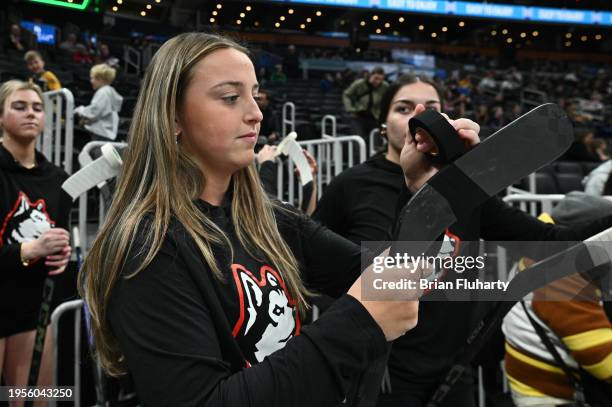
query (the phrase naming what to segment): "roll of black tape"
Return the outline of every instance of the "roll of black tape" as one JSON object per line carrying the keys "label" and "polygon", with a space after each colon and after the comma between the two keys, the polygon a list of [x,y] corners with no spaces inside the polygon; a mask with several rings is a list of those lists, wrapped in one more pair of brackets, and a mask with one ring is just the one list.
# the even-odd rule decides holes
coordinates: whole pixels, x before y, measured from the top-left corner
{"label": "roll of black tape", "polygon": [[433,163],[440,164],[450,163],[465,153],[466,149],[463,141],[458,135],[447,119],[438,112],[434,110],[427,110],[409,120],[409,130],[414,140],[418,130],[422,130],[429,135],[437,147],[426,155]]}

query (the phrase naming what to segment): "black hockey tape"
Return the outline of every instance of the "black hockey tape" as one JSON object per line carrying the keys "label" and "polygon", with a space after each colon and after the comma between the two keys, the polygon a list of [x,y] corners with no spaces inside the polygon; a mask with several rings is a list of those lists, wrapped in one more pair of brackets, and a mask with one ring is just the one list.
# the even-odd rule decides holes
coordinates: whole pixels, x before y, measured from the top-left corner
{"label": "black hockey tape", "polygon": [[444,164],[452,162],[466,152],[464,142],[460,138],[455,130],[450,124],[445,117],[435,110],[429,109],[410,119],[408,125],[411,134],[416,143],[416,138],[417,131],[421,130],[427,134],[433,141],[437,145],[435,149],[427,154],[428,158],[435,164]]}
{"label": "black hockey tape", "polygon": [[438,171],[435,177],[433,177],[427,182],[442,195],[446,198],[458,220],[471,215],[473,211],[489,199],[491,196],[486,192],[475,182],[471,179],[459,168],[452,164]]}

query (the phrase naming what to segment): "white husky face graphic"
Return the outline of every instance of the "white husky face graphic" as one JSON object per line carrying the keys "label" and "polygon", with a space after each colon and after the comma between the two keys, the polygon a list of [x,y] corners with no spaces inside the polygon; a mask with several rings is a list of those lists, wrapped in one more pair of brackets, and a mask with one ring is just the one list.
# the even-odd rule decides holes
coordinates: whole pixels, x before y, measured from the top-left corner
{"label": "white husky face graphic", "polygon": [[287,341],[296,334],[296,320],[295,309],[290,300],[283,282],[278,274],[271,268],[264,266],[260,271],[261,277],[259,281],[249,272],[241,267],[233,269],[238,275],[241,286],[237,288],[243,291],[244,299],[242,306],[244,319],[234,332],[241,335],[239,341],[247,359],[252,362],[261,362],[267,356],[284,347]]}
{"label": "white husky face graphic", "polygon": [[13,210],[5,219],[0,234],[0,240],[4,238],[8,244],[22,243],[35,240],[52,227],[53,223],[47,214],[44,200],[39,200],[34,203],[31,202],[29,198],[25,193],[21,192]]}

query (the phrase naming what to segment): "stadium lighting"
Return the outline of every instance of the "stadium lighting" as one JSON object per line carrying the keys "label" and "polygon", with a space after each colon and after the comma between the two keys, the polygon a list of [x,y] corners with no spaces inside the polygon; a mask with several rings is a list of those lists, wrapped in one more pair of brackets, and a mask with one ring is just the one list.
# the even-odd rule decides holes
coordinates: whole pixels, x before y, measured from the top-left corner
{"label": "stadium lighting", "polygon": [[401,23],[403,23],[405,21],[404,17],[399,17],[398,21]]}
{"label": "stadium lighting", "polygon": [[307,23],[310,23],[312,20],[309,16],[306,20]]}
{"label": "stadium lighting", "polygon": [[460,26],[458,27],[463,27],[465,26],[465,22],[464,21],[460,21],[458,25]]}
{"label": "stadium lighting", "polygon": [[280,27],[280,23],[276,22],[275,25],[276,28],[279,28]]}
{"label": "stadium lighting", "polygon": [[152,7],[150,4],[147,4],[146,7],[149,11]]}
{"label": "stadium lighting", "polygon": [[597,34],[595,37],[596,40],[600,40],[602,39],[602,35],[601,34]]}
{"label": "stadium lighting", "polygon": [[524,32],[522,32],[520,35],[521,38],[524,38],[528,35]]}
{"label": "stadium lighting", "polygon": [[532,35],[535,37],[536,37],[540,34],[539,33],[536,29],[536,31],[533,31]]}
{"label": "stadium lighting", "polygon": [[431,33],[431,37],[434,38],[438,37],[437,36],[437,34],[438,33],[435,32]]}
{"label": "stadium lighting", "polygon": [[389,28],[390,27],[390,23],[386,22],[388,23],[385,23],[384,27],[385,25],[385,28]]}
{"label": "stadium lighting", "polygon": [[423,26],[425,25],[419,25],[418,29],[421,31],[423,31],[425,27]]}
{"label": "stadium lighting", "polygon": [[379,19],[378,15],[373,15],[372,18],[372,20],[377,21]]}
{"label": "stadium lighting", "polygon": [[509,45],[511,42],[512,44],[513,40],[512,38],[507,38],[507,40],[506,40]]}
{"label": "stadium lighting", "polygon": [[566,33],[565,38],[569,39],[572,38],[572,33]]}
{"label": "stadium lighting", "polygon": [[360,23],[360,27],[361,25],[362,27],[366,25],[366,22],[365,21],[361,21]]}
{"label": "stadium lighting", "polygon": [[239,25],[243,22],[239,19],[237,21],[236,19],[236,24]]}
{"label": "stadium lighting", "polygon": [[507,29],[503,29],[502,32],[503,36],[504,35],[508,34],[508,30]]}
{"label": "stadium lighting", "polygon": [[212,12],[213,17],[214,16],[217,16],[218,14],[218,13],[216,10]]}
{"label": "stadium lighting", "polygon": [[301,24],[300,27],[301,29],[305,29],[306,25],[305,24]]}
{"label": "stadium lighting", "polygon": [[581,35],[581,40],[582,42],[586,42],[588,39],[589,38],[585,35],[583,35],[582,37]]}
{"label": "stadium lighting", "polygon": [[565,46],[568,47],[570,47],[572,45],[571,41],[567,41],[566,43],[565,41]]}
{"label": "stadium lighting", "polygon": [[377,28],[376,31],[377,34],[379,34],[383,31],[379,28]]}
{"label": "stadium lighting", "polygon": [[208,20],[212,23],[216,22],[215,21],[215,18],[212,17]]}
{"label": "stadium lighting", "polygon": [[497,35],[497,31],[496,30],[492,30],[491,32],[491,36],[496,36]]}
{"label": "stadium lighting", "polygon": [[216,7],[217,9],[221,9],[222,8],[222,4],[217,4]]}
{"label": "stadium lighting", "polygon": [[117,4],[121,5],[123,2],[123,0],[117,0]]}
{"label": "stadium lighting", "polygon": [[112,9],[113,12],[117,12],[118,11],[118,7],[117,6],[113,6]]}
{"label": "stadium lighting", "polygon": [[144,17],[146,16],[146,12],[145,11],[141,11],[140,14],[143,18]]}
{"label": "stadium lighting", "polygon": [[280,16],[279,19],[281,21],[285,21],[285,16]]}
{"label": "stadium lighting", "polygon": [[321,16],[322,14],[322,12],[320,11],[316,11],[316,16]]}
{"label": "stadium lighting", "polygon": [[155,0],[155,2],[159,4],[160,2],[161,4],[161,0]]}
{"label": "stadium lighting", "polygon": [[293,14],[294,12],[294,10],[293,9],[289,9],[288,12],[288,14]]}
{"label": "stadium lighting", "polygon": [[247,15],[245,13],[241,13],[238,15],[242,18],[243,18]]}
{"label": "stadium lighting", "polygon": [[251,6],[247,6],[245,7],[246,11],[251,11],[252,9],[252,7]]}
{"label": "stadium lighting", "polygon": [[444,28],[443,26],[441,30],[444,32],[447,32],[448,30],[448,29],[445,25]]}

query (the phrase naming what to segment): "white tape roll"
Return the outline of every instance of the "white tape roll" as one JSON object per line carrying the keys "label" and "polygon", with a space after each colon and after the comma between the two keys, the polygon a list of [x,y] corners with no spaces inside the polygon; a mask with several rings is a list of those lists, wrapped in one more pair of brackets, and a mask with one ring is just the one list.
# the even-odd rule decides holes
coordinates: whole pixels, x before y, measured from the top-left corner
{"label": "white tape roll", "polygon": [[312,181],[313,181],[313,176],[310,167],[301,147],[297,142],[297,132],[291,132],[278,144],[276,155],[283,154],[289,156],[299,170],[301,186],[303,186]]}
{"label": "white tape roll", "polygon": [[107,180],[117,176],[123,163],[121,157],[112,144],[106,144],[101,147],[102,156],[82,168],[70,177],[63,183],[62,187],[74,200],[79,196],[93,187],[106,181]]}

